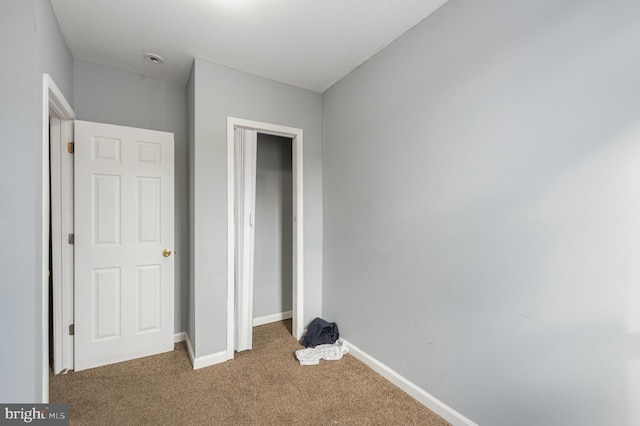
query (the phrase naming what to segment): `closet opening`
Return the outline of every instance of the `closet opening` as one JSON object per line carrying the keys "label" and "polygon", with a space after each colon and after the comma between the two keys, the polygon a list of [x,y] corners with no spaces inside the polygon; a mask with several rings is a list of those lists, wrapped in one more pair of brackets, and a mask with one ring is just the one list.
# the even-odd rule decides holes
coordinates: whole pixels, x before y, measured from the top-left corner
{"label": "closet opening", "polygon": [[253,316],[253,327],[292,317],[293,225],[292,163],[292,139],[287,137],[257,133],[255,217]]}
{"label": "closet opening", "polygon": [[240,119],[229,117],[228,122],[227,168],[228,172],[228,299],[227,359],[232,359],[235,351],[251,349],[253,326],[260,325],[292,317],[292,334],[299,339],[303,331],[303,227],[302,130],[283,126]]}

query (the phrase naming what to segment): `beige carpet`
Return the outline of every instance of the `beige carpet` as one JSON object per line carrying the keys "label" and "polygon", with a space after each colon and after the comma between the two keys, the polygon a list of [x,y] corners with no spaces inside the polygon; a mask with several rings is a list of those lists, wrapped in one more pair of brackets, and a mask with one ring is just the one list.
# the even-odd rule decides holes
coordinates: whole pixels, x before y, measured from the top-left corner
{"label": "beige carpet", "polygon": [[254,328],[254,349],[236,355],[234,360],[198,370],[192,369],[184,344],[176,344],[173,352],[64,375],[50,376],[50,402],[69,403],[71,424],[82,425],[448,425],[443,420],[349,354],[339,361],[323,361],[317,366],[300,366],[293,353],[302,347],[290,334],[291,320],[269,324]]}

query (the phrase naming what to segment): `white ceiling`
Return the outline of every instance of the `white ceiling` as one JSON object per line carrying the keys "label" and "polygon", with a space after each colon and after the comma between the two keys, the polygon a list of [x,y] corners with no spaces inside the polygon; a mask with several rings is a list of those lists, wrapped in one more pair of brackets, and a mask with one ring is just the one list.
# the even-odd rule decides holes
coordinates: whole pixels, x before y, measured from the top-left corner
{"label": "white ceiling", "polygon": [[[64,35],[74,58],[128,70],[179,83],[186,83],[193,59],[197,58],[321,93],[441,6],[445,0],[50,0]],[[157,53],[166,59],[164,64],[156,65],[143,61],[143,55],[148,52]]]}

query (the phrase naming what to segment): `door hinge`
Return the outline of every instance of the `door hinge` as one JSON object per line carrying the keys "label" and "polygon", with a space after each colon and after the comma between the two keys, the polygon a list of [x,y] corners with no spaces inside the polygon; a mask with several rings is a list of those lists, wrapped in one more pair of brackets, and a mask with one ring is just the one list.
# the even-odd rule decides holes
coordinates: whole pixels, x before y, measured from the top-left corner
{"label": "door hinge", "polygon": [[68,244],[74,244],[74,234],[72,233],[70,234],[68,234]]}
{"label": "door hinge", "polygon": [[74,153],[74,142],[68,142],[68,146],[67,147],[68,153]]}
{"label": "door hinge", "polygon": [[69,327],[69,335],[73,336],[74,334],[74,324],[70,324]]}

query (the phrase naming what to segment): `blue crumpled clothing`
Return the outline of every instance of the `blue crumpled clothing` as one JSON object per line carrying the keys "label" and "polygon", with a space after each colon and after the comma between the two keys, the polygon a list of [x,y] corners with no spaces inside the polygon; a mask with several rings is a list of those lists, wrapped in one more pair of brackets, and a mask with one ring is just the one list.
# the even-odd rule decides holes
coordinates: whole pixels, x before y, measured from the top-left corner
{"label": "blue crumpled clothing", "polygon": [[305,334],[300,343],[306,347],[314,347],[321,344],[333,344],[339,339],[339,332],[337,324],[335,322],[331,323],[319,318],[315,318],[309,325]]}

